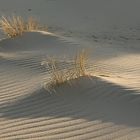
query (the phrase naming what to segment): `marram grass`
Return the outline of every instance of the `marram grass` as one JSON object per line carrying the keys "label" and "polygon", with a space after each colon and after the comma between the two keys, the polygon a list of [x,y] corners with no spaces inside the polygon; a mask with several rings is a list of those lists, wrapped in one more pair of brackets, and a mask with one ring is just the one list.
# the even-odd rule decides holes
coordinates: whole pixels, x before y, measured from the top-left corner
{"label": "marram grass", "polygon": [[8,35],[8,37],[14,38],[12,37],[20,36],[25,32],[36,30],[40,29],[39,28],[39,25],[37,21],[31,17],[26,21],[21,17],[20,16],[16,16],[8,17],[2,16],[0,20],[0,24],[2,31],[3,29],[4,34]]}
{"label": "marram grass", "polygon": [[66,83],[70,84],[70,81],[74,79],[77,79],[83,76],[88,76],[87,67],[88,61],[87,56],[87,52],[84,50],[83,50],[77,54],[74,58],[73,61],[72,59],[74,66],[73,64],[72,68],[68,68],[62,69],[62,70],[58,68],[59,60],[52,59],[54,58],[48,60],[49,65],[46,65],[49,67],[50,73],[50,79],[48,81],[50,82],[46,82],[45,87],[49,92],[54,90],[56,86],[57,87],[61,86]]}

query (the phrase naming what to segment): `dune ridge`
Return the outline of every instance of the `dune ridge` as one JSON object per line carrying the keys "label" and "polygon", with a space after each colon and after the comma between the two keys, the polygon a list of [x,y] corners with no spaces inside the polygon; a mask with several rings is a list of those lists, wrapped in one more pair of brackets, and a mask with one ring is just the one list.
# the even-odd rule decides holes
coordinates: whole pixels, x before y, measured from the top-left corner
{"label": "dune ridge", "polygon": [[[57,93],[48,93],[43,87],[43,85],[49,75],[49,70],[40,64],[49,56],[55,56],[55,57],[66,61],[73,57],[75,53],[83,48],[78,42],[73,42],[66,37],[62,37],[54,34],[38,32],[32,32],[26,33],[21,37],[18,37],[14,39],[7,39],[0,41],[0,110],[0,139],[10,140],[19,139],[32,139],[36,140],[57,139],[80,139],[109,140],[140,139],[140,113],[139,109],[140,101],[140,88],[139,76],[140,78],[139,69],[139,61],[140,57],[138,55],[127,53],[127,55],[115,57],[122,49],[115,51],[110,49],[113,55],[111,59],[103,59],[107,52],[102,52],[100,47],[94,48],[91,50],[90,59],[91,63],[89,67],[90,72],[94,75],[89,78],[82,77],[78,80],[72,80],[72,86],[66,84],[59,88],[56,88]],[[68,68],[72,65],[68,63],[60,63],[60,69]],[[105,47],[104,49],[109,50],[109,46]],[[104,53],[103,58],[99,58],[103,53]]]}

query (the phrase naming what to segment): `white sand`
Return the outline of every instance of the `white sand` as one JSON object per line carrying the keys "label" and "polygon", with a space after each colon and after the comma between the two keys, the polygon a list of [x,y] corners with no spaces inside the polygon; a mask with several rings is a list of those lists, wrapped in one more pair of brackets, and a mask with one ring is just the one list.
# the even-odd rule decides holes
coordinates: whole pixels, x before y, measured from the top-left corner
{"label": "white sand", "polygon": [[[0,48],[0,139],[4,140],[27,139],[41,140],[56,139],[76,139],[85,140],[89,139],[100,140],[125,140],[140,139],[140,112],[139,108],[140,102],[140,53],[139,45],[140,41],[139,24],[139,6],[140,2],[137,0],[123,0],[113,1],[109,0],[105,2],[100,0],[56,0],[36,1],[30,0],[26,1],[12,0],[9,4],[9,0],[0,0],[0,15],[13,13],[26,17],[32,15],[40,19],[40,23],[47,23],[49,30],[54,33],[42,32],[34,32],[26,33],[22,36],[14,39],[1,39],[4,37],[1,33]],[[71,86],[65,85],[56,89],[57,93],[50,94],[43,88],[43,84],[48,80],[49,72],[41,63],[49,56],[53,56],[61,60],[65,59],[66,63],[60,64],[63,70],[71,65],[67,62],[79,49],[86,48],[90,51],[90,62],[89,70],[94,76],[90,78],[82,78],[77,81],[73,81]]]}

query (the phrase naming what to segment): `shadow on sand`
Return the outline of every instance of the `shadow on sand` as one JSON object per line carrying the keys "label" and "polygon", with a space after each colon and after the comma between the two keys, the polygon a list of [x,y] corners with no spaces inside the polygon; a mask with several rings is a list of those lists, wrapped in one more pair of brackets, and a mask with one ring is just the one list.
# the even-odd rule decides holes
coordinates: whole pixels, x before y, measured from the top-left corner
{"label": "shadow on sand", "polygon": [[8,119],[27,118],[51,117],[57,117],[55,118],[66,117],[70,117],[76,119],[82,118],[88,120],[88,121],[101,120],[104,122],[111,122],[117,124],[140,127],[140,112],[139,108],[140,102],[140,95],[136,95],[137,91],[131,90],[108,82],[96,77],[90,77],[90,79],[86,77],[82,77],[82,78],[76,81],[72,81],[72,85],[65,84],[61,87],[56,88],[57,93],[47,93],[47,90],[41,89],[31,94],[27,97],[21,98],[14,102],[10,104],[0,108],[1,117],[8,118]]}

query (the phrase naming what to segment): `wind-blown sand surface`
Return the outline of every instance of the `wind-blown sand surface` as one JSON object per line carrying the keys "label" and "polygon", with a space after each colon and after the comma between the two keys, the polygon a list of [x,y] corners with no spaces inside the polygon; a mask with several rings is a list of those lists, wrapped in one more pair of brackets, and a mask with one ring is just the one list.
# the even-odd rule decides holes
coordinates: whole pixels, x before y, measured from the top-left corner
{"label": "wind-blown sand surface", "polygon": [[[29,0],[28,2],[15,0],[7,5],[8,1],[0,0],[0,10],[1,14],[17,13],[23,16],[31,15],[35,16],[43,22],[48,24],[48,29],[55,33],[43,32],[42,31],[25,33],[23,36],[12,39],[5,38],[1,33],[0,48],[0,139],[4,140],[27,139],[41,140],[56,139],[76,139],[85,140],[89,139],[100,140],[140,140],[140,112],[139,108],[140,104],[140,51],[139,46],[140,40],[138,12],[140,12],[138,7],[139,1],[135,0],[133,2],[129,0],[116,1],[111,3],[111,0],[105,2],[97,0],[76,0],[63,0],[57,1],[53,0],[39,1],[35,1]],[[44,84],[48,79],[50,72],[42,63],[49,57],[54,57],[64,61],[59,65],[63,69],[70,67],[69,60],[79,51],[84,48],[90,50],[89,59],[89,70],[93,76],[89,78],[83,77],[77,80],[73,80],[71,85],[64,84],[62,87],[56,88],[56,93],[49,94],[43,87]],[[133,12],[128,10],[133,7]]]}

